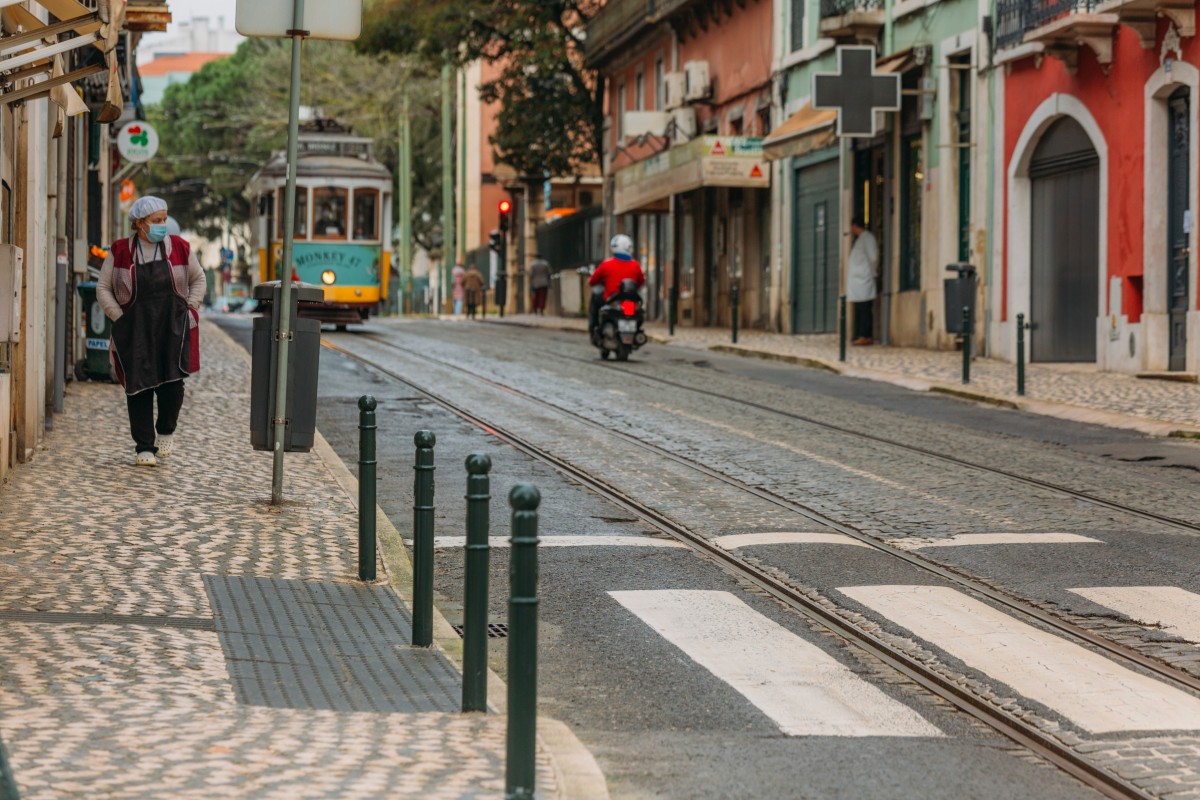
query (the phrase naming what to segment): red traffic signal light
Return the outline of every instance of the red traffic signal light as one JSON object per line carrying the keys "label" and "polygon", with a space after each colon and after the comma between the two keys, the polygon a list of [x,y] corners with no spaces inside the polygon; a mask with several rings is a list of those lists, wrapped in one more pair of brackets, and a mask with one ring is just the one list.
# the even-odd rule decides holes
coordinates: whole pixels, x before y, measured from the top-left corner
{"label": "red traffic signal light", "polygon": [[512,209],[512,202],[508,199],[503,199],[498,202],[499,215],[499,228],[502,233],[508,232],[509,227],[509,216]]}

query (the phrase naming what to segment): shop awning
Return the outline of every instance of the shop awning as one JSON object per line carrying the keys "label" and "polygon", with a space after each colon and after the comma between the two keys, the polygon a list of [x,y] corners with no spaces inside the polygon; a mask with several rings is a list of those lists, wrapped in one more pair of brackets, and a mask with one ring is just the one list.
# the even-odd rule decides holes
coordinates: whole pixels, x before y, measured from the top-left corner
{"label": "shop awning", "polygon": [[763,160],[762,139],[754,137],[730,137],[705,135],[618,170],[615,176],[614,213],[621,214],[641,209],[656,208],[665,198],[706,186],[717,187],[768,188],[770,184],[770,171]]}
{"label": "shop awning", "polygon": [[[111,50],[120,31],[123,0],[101,0],[100,8],[93,11],[76,0],[38,0],[39,4],[60,20],[45,24],[34,14],[20,5],[10,4],[0,8],[4,36],[0,36],[0,73],[11,86],[21,79],[30,79],[38,82],[14,89],[0,96],[0,102],[9,103],[45,95],[55,88],[103,70],[103,65],[89,65],[71,72],[64,72],[61,56],[83,47],[93,46],[103,52]],[[73,109],[78,106],[63,95],[60,100]]]}
{"label": "shop awning", "polygon": [[763,143],[764,156],[769,161],[801,156],[811,152],[831,146],[836,142],[835,126],[837,111],[830,109],[815,110],[810,103],[806,103],[802,108],[791,116],[765,139]]}

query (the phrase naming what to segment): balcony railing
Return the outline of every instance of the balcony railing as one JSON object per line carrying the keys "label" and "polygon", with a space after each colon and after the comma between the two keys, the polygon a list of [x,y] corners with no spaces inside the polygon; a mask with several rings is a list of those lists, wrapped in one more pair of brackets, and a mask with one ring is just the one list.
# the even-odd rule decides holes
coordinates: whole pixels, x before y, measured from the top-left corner
{"label": "balcony railing", "polygon": [[1043,26],[1072,14],[1094,12],[1096,4],[1095,0],[998,0],[997,7],[996,46],[1000,48],[1012,47],[1022,43],[1027,32]]}
{"label": "balcony railing", "polygon": [[821,18],[826,18],[842,16],[857,11],[883,11],[883,0],[821,0],[820,8]]}

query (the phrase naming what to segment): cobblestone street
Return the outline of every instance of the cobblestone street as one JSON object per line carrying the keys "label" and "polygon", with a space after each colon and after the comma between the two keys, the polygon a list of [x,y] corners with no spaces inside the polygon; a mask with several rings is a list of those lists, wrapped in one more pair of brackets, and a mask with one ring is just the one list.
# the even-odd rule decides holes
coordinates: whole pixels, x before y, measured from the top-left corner
{"label": "cobblestone street", "polygon": [[[155,469],[133,466],[122,393],[111,384],[73,384],[68,401],[73,412],[59,417],[43,451],[0,491],[0,726],[23,798],[160,798],[497,797],[503,793],[505,717],[457,714],[457,680],[438,704],[451,712],[379,713],[246,704],[235,698],[232,655],[224,651],[203,576],[255,576],[334,588],[355,586],[356,510],[318,454],[290,454],[286,462],[286,504],[281,510],[269,506],[270,456],[252,452],[247,443],[248,357],[215,328],[204,328],[204,370],[189,383],[175,454]],[[543,757],[539,787],[546,797],[556,797],[554,767]]]}

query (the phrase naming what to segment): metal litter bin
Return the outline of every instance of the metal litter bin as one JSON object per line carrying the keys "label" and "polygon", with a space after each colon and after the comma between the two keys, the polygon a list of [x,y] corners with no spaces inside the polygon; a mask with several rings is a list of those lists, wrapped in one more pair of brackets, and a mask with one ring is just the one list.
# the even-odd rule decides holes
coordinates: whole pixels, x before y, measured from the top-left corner
{"label": "metal litter bin", "polygon": [[[314,444],[320,345],[320,321],[300,318],[297,314],[299,303],[320,303],[324,301],[324,290],[319,286],[293,282],[291,296],[291,320],[293,336],[288,349],[287,425],[284,440],[284,452],[309,452]],[[274,421],[278,367],[275,338],[280,310],[281,282],[273,281],[255,286],[253,297],[261,302],[270,304],[253,322],[251,400],[251,445],[257,450],[270,451],[274,449]]]}
{"label": "metal litter bin", "polygon": [[85,340],[85,357],[77,361],[74,366],[75,377],[79,380],[115,380],[110,361],[110,347],[111,323],[98,302],[95,282],[84,282],[77,285],[77,291],[81,299],[83,329]]}
{"label": "metal litter bin", "polygon": [[946,266],[947,271],[957,272],[957,277],[944,279],[944,314],[946,333],[963,335],[963,306],[970,308],[971,319],[975,319],[976,285],[976,270],[973,265],[966,263],[954,263]]}

